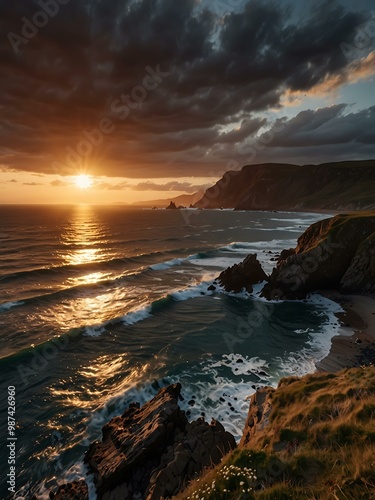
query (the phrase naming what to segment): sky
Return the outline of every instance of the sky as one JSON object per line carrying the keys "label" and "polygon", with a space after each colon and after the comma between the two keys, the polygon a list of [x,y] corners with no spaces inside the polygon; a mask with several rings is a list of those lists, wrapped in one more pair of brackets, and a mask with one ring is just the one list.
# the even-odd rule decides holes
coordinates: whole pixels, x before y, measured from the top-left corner
{"label": "sky", "polygon": [[[239,169],[244,165],[271,162],[302,164],[332,161],[375,158],[375,7],[373,0],[299,1],[295,0],[53,0],[0,0],[0,114],[0,203],[131,203],[137,201],[172,197],[208,187],[228,170]],[[90,183],[82,182],[82,175],[90,176]]]}

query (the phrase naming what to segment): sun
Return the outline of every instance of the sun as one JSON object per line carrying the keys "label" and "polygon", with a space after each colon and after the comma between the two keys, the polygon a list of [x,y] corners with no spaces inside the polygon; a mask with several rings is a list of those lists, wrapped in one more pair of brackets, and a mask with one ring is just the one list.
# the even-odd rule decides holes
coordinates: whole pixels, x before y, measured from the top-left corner
{"label": "sun", "polygon": [[93,181],[91,177],[88,175],[82,174],[75,177],[75,185],[81,189],[87,189],[91,187],[93,183]]}

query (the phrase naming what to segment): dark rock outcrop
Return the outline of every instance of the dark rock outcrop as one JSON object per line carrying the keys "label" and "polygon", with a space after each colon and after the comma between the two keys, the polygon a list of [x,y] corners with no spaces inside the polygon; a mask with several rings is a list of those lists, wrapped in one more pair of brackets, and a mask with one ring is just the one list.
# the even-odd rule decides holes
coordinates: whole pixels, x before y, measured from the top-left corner
{"label": "dark rock outcrop", "polygon": [[103,437],[101,442],[97,441],[91,444],[85,456],[85,461],[93,473],[98,499],[112,500],[129,499],[137,497],[153,500],[170,497],[178,493],[190,479],[195,477],[204,469],[218,463],[222,457],[236,446],[233,436],[225,430],[219,422],[213,420],[210,425],[201,418],[189,424],[185,413],[177,406],[181,388],[179,383],[160,390],[157,396],[140,408],[139,404],[132,404],[122,416],[116,417],[103,427]]}
{"label": "dark rock outcrop", "polygon": [[374,254],[375,212],[370,212],[339,215],[316,223],[309,227],[298,240],[298,244],[294,252],[283,252],[267,284],[261,294],[268,299],[289,299],[304,298],[307,293],[324,289],[341,289],[347,292],[357,293],[374,291]]}
{"label": "dark rock outcrop", "polygon": [[349,267],[340,281],[341,289],[346,292],[362,294],[375,294],[375,232],[359,246],[355,255]]}
{"label": "dark rock outcrop", "polygon": [[88,488],[86,484],[83,480],[78,481],[74,481],[74,482],[61,485],[55,493],[50,492],[49,496],[51,500],[67,500],[65,499],[74,500],[88,500],[89,496],[88,495]]}
{"label": "dark rock outcrop", "polygon": [[317,165],[299,165],[270,163],[244,166],[241,170],[226,172],[222,178],[213,186],[207,189],[202,199],[195,203],[195,207],[204,208],[234,208],[240,210],[306,210],[321,209],[346,210],[375,209],[375,160],[328,163]]}
{"label": "dark rock outcrop", "polygon": [[226,291],[239,293],[244,288],[250,293],[253,289],[252,285],[256,284],[268,279],[259,262],[256,254],[249,254],[243,262],[234,265],[228,268],[221,273],[218,279],[219,283],[223,286]]}
{"label": "dark rock outcrop", "polygon": [[169,205],[165,208],[168,209],[176,210],[178,209],[176,205],[172,200]]}

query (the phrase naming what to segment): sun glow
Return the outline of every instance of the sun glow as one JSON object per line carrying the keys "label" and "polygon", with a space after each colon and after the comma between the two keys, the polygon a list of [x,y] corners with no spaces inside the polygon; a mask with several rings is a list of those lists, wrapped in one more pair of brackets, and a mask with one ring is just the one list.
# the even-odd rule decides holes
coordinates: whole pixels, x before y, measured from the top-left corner
{"label": "sun glow", "polygon": [[87,189],[91,187],[93,183],[93,182],[92,178],[88,175],[83,174],[75,177],[75,185],[81,189]]}

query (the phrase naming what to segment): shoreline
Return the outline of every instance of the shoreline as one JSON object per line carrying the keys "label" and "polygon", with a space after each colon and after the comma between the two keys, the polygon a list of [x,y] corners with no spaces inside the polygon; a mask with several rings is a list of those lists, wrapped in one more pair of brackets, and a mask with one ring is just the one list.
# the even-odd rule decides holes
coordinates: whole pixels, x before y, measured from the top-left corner
{"label": "shoreline", "polygon": [[352,368],[375,362],[375,297],[359,295],[345,295],[337,291],[328,290],[320,293],[325,297],[339,304],[343,308],[344,312],[336,314],[341,324],[338,334],[332,338],[331,348],[329,354],[315,365],[318,372],[336,372],[346,368]]}

